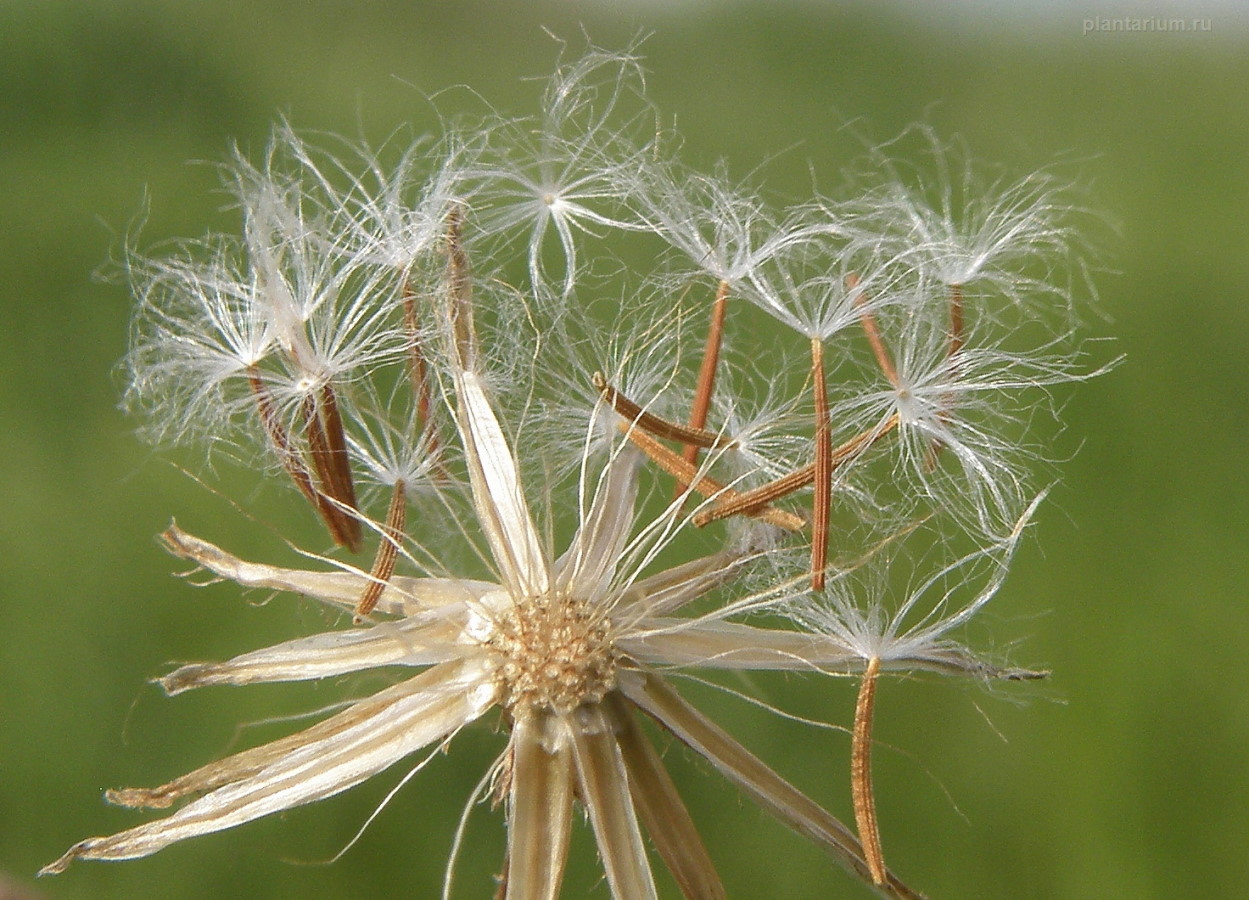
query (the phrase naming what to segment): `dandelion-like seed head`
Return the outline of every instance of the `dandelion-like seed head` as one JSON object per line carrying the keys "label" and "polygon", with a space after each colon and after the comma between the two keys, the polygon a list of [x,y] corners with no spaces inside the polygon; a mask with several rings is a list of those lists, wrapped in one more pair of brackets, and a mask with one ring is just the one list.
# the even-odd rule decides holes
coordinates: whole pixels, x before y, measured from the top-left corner
{"label": "dandelion-like seed head", "polygon": [[[490,118],[402,150],[313,146],[283,124],[260,165],[236,157],[229,171],[242,217],[241,236],[183,243],[160,255],[133,254],[128,271],[138,297],[127,399],[158,440],[227,445],[294,488],[335,544],[307,570],[245,560],[174,525],[161,536],[167,550],[222,581],[314,599],[343,614],[340,626],[219,661],[185,664],[157,680],[168,695],[216,685],[319,681],[374,671],[388,684],[295,733],[214,761],[160,786],[109,791],[113,803],[174,811],[112,835],[82,840],[43,871],[60,872],[76,859],[126,860],[340,793],[422,752],[426,761],[493,710],[507,734],[467,807],[492,788],[506,821],[507,849],[498,897],[549,900],[559,894],[577,807],[585,811],[613,898],[655,898],[655,857],[690,899],[727,896],[710,852],[641,722],[649,719],[780,822],[816,844],[884,897],[920,897],[884,863],[870,764],[877,678],[917,670],[984,680],[1041,677],[980,658],[960,632],[1002,586],[1013,553],[1039,502],[1024,436],[1042,417],[1018,399],[1089,375],[1065,334],[1002,333],[998,302],[1014,306],[1050,289],[1014,263],[1066,249],[1069,231],[1048,223],[1057,194],[1022,182],[982,208],[971,198],[927,208],[900,182],[848,202],[820,199],[776,212],[753,188],[689,170],[655,143],[636,57],[593,50],[557,71],[535,120]],[[849,765],[855,825],[844,824],[682,697],[670,681],[687,670],[852,675],[859,680]],[[895,600],[887,587],[909,559],[911,588]],[[949,531],[978,545],[951,558]],[[454,851],[443,892],[453,889]]]}
{"label": "dandelion-like seed head", "polygon": [[[872,149],[867,155],[869,188],[863,197],[843,207],[858,241],[884,246],[900,256],[904,266],[921,271],[938,282],[974,294],[981,293],[1007,300],[1011,307],[1038,315],[1048,314],[1055,302],[1070,315],[1077,305],[1073,282],[1087,283],[1088,249],[1075,224],[1088,213],[1071,202],[1071,185],[1052,172],[1040,171],[1017,178],[984,170],[958,141],[943,141],[930,126],[915,126],[886,146]],[[912,158],[899,158],[904,148],[913,151]]]}

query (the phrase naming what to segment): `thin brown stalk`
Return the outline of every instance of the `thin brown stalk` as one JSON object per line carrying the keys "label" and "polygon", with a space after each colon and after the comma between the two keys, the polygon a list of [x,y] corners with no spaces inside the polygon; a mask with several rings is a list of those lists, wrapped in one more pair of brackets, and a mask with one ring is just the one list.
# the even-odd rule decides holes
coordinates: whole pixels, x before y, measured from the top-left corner
{"label": "thin brown stalk", "polygon": [[468,256],[463,246],[462,232],[465,215],[463,207],[456,204],[449,213],[445,243],[448,261],[445,276],[445,282],[448,293],[450,322],[458,363],[464,370],[473,371],[476,360],[476,333],[473,321],[473,306],[471,272]]}
{"label": "thin brown stalk", "polygon": [[[343,474],[336,461],[331,439],[328,435],[322,409],[313,395],[304,397],[303,409],[305,424],[305,436],[308,444],[309,456],[318,481],[317,506],[336,543],[355,552],[360,548],[361,532],[358,520],[342,508],[348,505],[348,498],[354,500],[354,489],[343,484]],[[345,476],[350,484],[349,468]]]}
{"label": "thin brown stalk", "polygon": [[814,479],[815,468],[814,464],[808,464],[764,485],[738,494],[732,499],[719,502],[710,508],[698,512],[692,520],[696,527],[704,527],[709,524],[739,514],[749,514],[752,510],[780,499],[812,483]]}
{"label": "thin brown stalk", "polygon": [[[764,504],[771,503],[813,483],[815,476],[815,466],[813,462],[759,487],[739,493],[734,499],[718,503],[709,509],[701,511],[694,516],[693,521],[698,528]],[[879,428],[864,431],[831,450],[831,468],[835,470],[855,457],[889,433],[897,426],[899,419],[895,413]]]}
{"label": "thin brown stalk", "polygon": [[823,590],[828,557],[829,524],[831,512],[832,473],[833,463],[831,435],[822,342],[814,337],[811,341],[812,361],[812,378],[815,415],[815,453],[813,495],[812,574],[812,590]]}
{"label": "thin brown stalk", "polygon": [[409,339],[409,374],[415,402],[415,425],[419,444],[434,463],[434,476],[446,481],[449,477],[442,455],[442,443],[431,417],[434,404],[427,361],[421,345],[420,323],[416,295],[409,281],[405,281],[402,298],[404,327]]}
{"label": "thin brown stalk", "polygon": [[[637,447],[665,472],[690,485],[694,491],[705,496],[715,495],[730,501],[737,496],[736,492],[708,476],[701,474],[697,467],[687,462],[680,456],[643,431],[622,421],[620,428]],[[801,517],[766,506],[745,514],[788,531],[799,531],[805,525]]]}
{"label": "thin brown stalk", "polygon": [[[320,411],[329,451],[328,462],[334,488],[334,498],[351,511],[359,510],[341,414],[333,386],[327,382],[322,388]],[[358,550],[361,537],[360,520],[343,510],[343,517],[349,534],[354,536],[353,550]]]}
{"label": "thin brown stalk", "polygon": [[[781,822],[826,849],[847,869],[865,880],[872,877],[861,845],[850,829],[771,769],[674,691],[667,683],[649,673],[641,685],[622,685],[623,692],[646,713],[688,747],[701,756]],[[923,900],[923,896],[886,871],[886,880],[879,891],[886,896],[908,900]]]}
{"label": "thin brown stalk", "polygon": [[[858,293],[854,300],[855,306],[860,308],[860,320],[869,344],[879,366],[889,381],[895,388],[900,386],[900,380],[896,368],[880,333],[874,313],[863,309],[867,301],[863,293]],[[860,283],[859,276],[852,274],[846,277],[847,288],[854,291]]]}
{"label": "thin brown stalk", "polygon": [[948,355],[952,358],[961,350],[965,342],[964,328],[965,330],[964,316],[963,293],[962,284],[951,284],[950,289],[950,338]]}
{"label": "thin brown stalk", "polygon": [[[420,339],[420,327],[417,306],[417,298],[410,283],[405,281],[402,298],[404,326],[408,336],[409,346],[409,372],[416,405],[417,425],[422,433],[429,431],[429,421],[432,405],[427,366]],[[431,443],[437,443],[432,432],[429,436]]]}
{"label": "thin brown stalk", "polygon": [[[963,295],[962,285],[953,283],[950,287],[950,329],[947,359],[952,361],[965,345],[965,329]],[[939,455],[945,444],[940,439],[934,438],[931,442],[924,460],[924,470],[931,472],[936,468]],[[950,419],[949,407],[953,405],[954,398],[951,393],[942,397],[942,406],[937,415],[944,422]]]}
{"label": "thin brown stalk", "polygon": [[[595,387],[619,415],[659,438],[677,441],[686,444],[688,448],[699,448],[730,449],[737,446],[737,441],[723,435],[697,428],[676,423],[648,411],[627,397],[608,382],[602,373],[594,372],[592,382]],[[692,464],[696,461],[688,459],[688,453],[685,459]]]}
{"label": "thin brown stalk", "polygon": [[[291,442],[289,433],[281,421],[273,397],[258,371],[251,369],[248,374],[249,383],[257,401],[258,412],[262,423],[279,456],[283,466],[296,486],[321,517],[335,543],[340,546],[351,546],[350,532],[344,529],[344,514],[313,481],[312,475]],[[321,442],[320,453],[329,453],[324,441],[324,433],[318,431],[315,438]],[[315,465],[319,448],[311,447]],[[324,488],[324,475],[318,470]],[[310,433],[310,444],[315,436]],[[356,548],[359,540],[357,531]]]}
{"label": "thin brown stalk", "polygon": [[872,729],[874,717],[875,689],[880,667],[880,658],[872,657],[867,664],[857,698],[852,736],[851,781],[855,819],[865,859],[869,867],[875,885],[884,885],[888,877],[881,846],[871,771]]}
{"label": "thin brown stalk", "polygon": [[355,612],[356,619],[362,619],[373,611],[393,574],[399,547],[404,535],[406,520],[406,494],[404,481],[400,479],[395,482],[383,532],[370,573],[369,580],[356,605]]}
{"label": "thin brown stalk", "polygon": [[[730,286],[728,281],[720,280],[712,307],[712,314],[697,381],[689,422],[690,428],[700,430],[705,428],[713,393],[722,343]],[[683,452],[684,459],[692,465],[697,463],[700,446],[688,443]],[[687,485],[678,483],[676,490],[677,497],[686,490]]]}
{"label": "thin brown stalk", "polygon": [[296,486],[309,502],[319,511],[322,501],[317,492],[310,474],[291,444],[289,434],[281,422],[273,397],[257,370],[252,369],[248,371],[249,384],[256,399],[258,414],[262,424],[284,467]]}

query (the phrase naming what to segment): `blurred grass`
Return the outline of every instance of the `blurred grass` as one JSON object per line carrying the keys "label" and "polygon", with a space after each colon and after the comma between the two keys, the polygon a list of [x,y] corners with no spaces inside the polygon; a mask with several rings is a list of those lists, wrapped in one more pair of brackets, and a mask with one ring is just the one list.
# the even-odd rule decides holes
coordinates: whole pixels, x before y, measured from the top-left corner
{"label": "blurred grass", "polygon": [[[980,636],[1025,639],[1011,656],[1055,671],[1046,687],[987,691],[933,680],[882,685],[879,708],[878,780],[886,852],[900,873],[936,898],[1236,897],[1249,877],[1249,681],[1244,650],[1249,633],[1243,585],[1249,517],[1247,361],[1249,295],[1249,31],[1224,17],[1206,34],[1088,34],[1075,14],[1030,23],[913,13],[889,4],[673,6],[371,2],[9,2],[0,7],[0,601],[0,871],[23,881],[76,840],[138,821],[99,802],[104,786],[155,783],[216,756],[239,723],[307,705],[308,695],[261,688],[163,700],[143,682],[175,659],[222,657],[316,628],[320,613],[285,602],[255,609],[226,585],[197,592],[168,577],[176,568],[151,539],[170,519],[259,558],[286,559],[281,542],[162,459],[199,469],[193,456],[153,456],[115,407],[130,307],[123,287],[91,278],[141,216],[143,245],[232,225],[211,166],[237,145],[258,152],[279,114],[301,127],[383,137],[396,127],[435,128],[429,93],[466,83],[503,110],[532,111],[534,86],[518,79],[548,72],[558,49],[541,25],[577,44],[582,26],[597,44],[620,48],[642,31],[652,96],[679,125],[692,163],[728,157],[739,175],[765,160],[768,185],[793,197],[809,189],[811,168],[826,187],[857,147],[841,126],[881,139],[924,117],[944,135],[962,135],[976,156],[1022,173],[1056,159],[1090,185],[1088,204],[1117,224],[1118,234],[1098,236],[1116,272],[1097,277],[1107,322],[1093,319],[1093,332],[1118,338],[1103,355],[1128,354],[1120,368],[1073,393],[1055,452],[1075,454]],[[123,865],[84,864],[34,887],[46,897],[433,896],[460,807],[499,743],[479,729],[399,794],[357,847],[331,867],[286,865],[333,855],[383,796],[393,776],[318,805]],[[668,755],[735,897],[865,896],[817,851],[779,828],[673,747]],[[845,736],[815,734],[719,696],[705,703],[786,774],[848,817]],[[210,484],[297,540],[319,541],[295,503],[224,466]],[[849,721],[852,686],[762,680],[764,696],[802,714]],[[476,814],[459,871],[463,896],[484,896],[501,859],[499,827],[486,812]],[[568,895],[605,894],[584,834]],[[472,98],[460,90],[437,101],[449,115]]]}

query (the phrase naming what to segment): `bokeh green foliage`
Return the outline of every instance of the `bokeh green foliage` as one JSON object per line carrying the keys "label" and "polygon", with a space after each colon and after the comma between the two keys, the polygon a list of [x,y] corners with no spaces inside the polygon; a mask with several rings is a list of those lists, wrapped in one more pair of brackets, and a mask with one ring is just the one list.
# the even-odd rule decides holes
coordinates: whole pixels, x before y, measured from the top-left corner
{"label": "bokeh green foliage", "polygon": [[[622,48],[643,32],[651,95],[682,131],[686,159],[703,166],[725,156],[742,176],[765,161],[764,180],[783,197],[834,186],[862,137],[887,138],[918,119],[1018,174],[1053,163],[1088,186],[1082,201],[1106,221],[1090,235],[1107,263],[1089,333],[1117,339],[1092,351],[1102,362],[1126,352],[1123,366],[1070,394],[1053,455],[1070,458],[1009,581],[969,639],[1055,673],[1048,685],[986,689],[929,678],[882,684],[878,705],[878,791],[886,852],[900,874],[936,897],[1234,897],[1249,878],[1249,678],[1244,563],[1249,521],[1249,408],[1244,383],[1249,321],[1249,27],[1215,16],[1208,34],[1083,34],[1078,12],[1025,22],[864,3],[839,11],[816,4],[496,4],[485,2],[79,2],[0,5],[0,640],[0,869],[46,897],[433,896],[462,804],[499,746],[498,736],[477,728],[398,795],[358,845],[332,866],[297,865],[334,855],[402,773],[327,802],[121,865],[86,864],[35,886],[29,876],[79,838],[124,828],[138,817],[98,802],[103,786],[156,783],[219,755],[241,723],[317,706],[319,688],[216,689],[167,701],[145,682],[175,660],[223,657],[327,625],[324,612],[285,597],[259,607],[227,585],[192,591],[151,538],[170,518],[243,554],[288,564],[295,558],[279,536],[316,548],[325,541],[291,492],[274,490],[227,461],[205,474],[198,452],[152,453],[116,406],[130,310],[124,285],[92,278],[131,238],[141,246],[237,225],[214,168],[235,144],[257,156],[275,119],[378,141],[400,126],[418,134],[483,99],[506,111],[532,112],[538,87],[520,79],[549,72],[559,47],[540,26],[570,41]],[[739,897],[866,896],[819,853],[772,822],[673,746],[666,753],[728,884]],[[704,688],[689,691],[785,774],[848,818],[847,736],[798,726]],[[849,723],[853,684],[780,678],[751,686],[798,715]],[[476,812],[459,869],[461,896],[485,896],[502,857],[497,816]],[[568,894],[606,893],[584,833]],[[248,742],[293,726],[272,724],[244,734]]]}

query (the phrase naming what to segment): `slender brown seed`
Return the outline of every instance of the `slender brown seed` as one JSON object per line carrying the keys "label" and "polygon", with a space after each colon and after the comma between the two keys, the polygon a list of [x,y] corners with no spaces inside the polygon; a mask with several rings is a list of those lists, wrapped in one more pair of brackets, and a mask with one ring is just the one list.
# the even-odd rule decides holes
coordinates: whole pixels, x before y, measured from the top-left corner
{"label": "slender brown seed", "polygon": [[460,367],[467,371],[473,371],[476,361],[476,333],[473,320],[473,306],[471,272],[468,257],[462,243],[462,230],[465,216],[463,206],[455,205],[449,213],[445,243],[448,261],[445,276],[445,282],[448,292],[450,319],[455,351]]}
{"label": "slender brown seed", "polygon": [[964,320],[963,289],[961,284],[951,284],[950,289],[950,339],[948,355],[953,358],[964,346]]}
{"label": "slender brown seed", "polygon": [[[690,414],[689,425],[692,429],[705,429],[714,387],[723,336],[730,286],[728,281],[723,280],[719,283],[712,307],[712,313]],[[684,459],[693,465],[697,463],[700,448],[695,444],[687,444],[683,452]],[[678,483],[676,490],[677,497],[686,490],[686,485]]]}
{"label": "slender brown seed", "polygon": [[[895,366],[889,354],[879,330],[874,314],[861,308],[867,303],[866,296],[860,293],[854,299],[855,306],[860,308],[860,320],[870,346],[879,366],[891,384],[896,388],[900,386],[900,379]],[[851,274],[846,277],[847,288],[854,290],[860,285],[860,280],[857,275]]]}
{"label": "slender brown seed", "polygon": [[320,512],[322,501],[317,492],[310,474],[291,444],[288,432],[281,422],[273,399],[259,372],[253,368],[248,370],[248,382],[256,398],[258,413],[262,424],[284,467],[296,486],[309,502]]}
{"label": "slender brown seed", "polygon": [[432,402],[429,384],[426,360],[421,346],[419,320],[416,295],[410,283],[405,281],[402,299],[404,324],[409,343],[409,369],[414,398],[416,403],[417,423],[422,432],[427,431]]}
{"label": "slender brown seed", "polygon": [[825,570],[827,566],[833,459],[822,341],[814,337],[811,341],[813,394],[815,411],[815,444],[812,551],[812,590],[823,590],[825,583]]}
{"label": "slender brown seed", "polygon": [[409,340],[409,370],[415,405],[415,425],[419,444],[433,462],[433,477],[446,481],[450,477],[442,456],[442,443],[435,424],[431,417],[434,404],[427,362],[421,343],[417,297],[409,282],[405,282],[403,290],[403,312],[404,324]]}
{"label": "slender brown seed", "polygon": [[879,428],[865,431],[840,445],[832,451],[833,466],[836,468],[886,436],[898,426],[900,419],[898,414],[894,413]]}
{"label": "slender brown seed", "polygon": [[933,438],[930,443],[925,453],[922,465],[924,472],[929,473],[934,472],[938,464],[940,455],[944,447],[944,442],[938,438]]}
{"label": "slender brown seed", "polygon": [[739,514],[748,514],[756,508],[768,504],[808,485],[814,480],[815,464],[808,464],[766,484],[754,489],[740,493],[731,500],[721,501],[714,506],[697,513],[692,520],[696,527],[703,527],[713,522]]}
{"label": "slender brown seed", "polygon": [[305,427],[305,437],[308,443],[310,458],[315,472],[324,483],[328,484],[331,477],[327,471],[330,452],[328,443],[321,420],[316,399],[310,394],[304,396],[302,405]]}
{"label": "slender brown seed", "polygon": [[337,480],[340,476],[333,465],[333,455],[317,400],[314,396],[308,395],[304,397],[303,409],[305,424],[305,436],[308,444],[309,456],[318,481],[316,505],[336,544],[347,547],[354,552],[359,549],[361,537],[358,521],[341,507],[347,501],[340,495],[343,489]]}
{"label": "slender brown seed", "polygon": [[724,435],[677,423],[647,411],[613,387],[599,371],[592,374],[592,382],[595,387],[619,415],[659,438],[677,441],[694,448],[732,449],[738,446],[737,441]]}
{"label": "slender brown seed", "polygon": [[[950,284],[950,329],[947,359],[951,360],[965,347],[964,322],[964,312],[962,284]],[[936,467],[939,455],[944,446],[942,440],[934,438],[931,442],[924,460],[925,471],[932,472]],[[946,422],[951,418],[950,409],[954,401],[954,394],[946,394],[942,399],[942,407],[937,414],[941,421]]]}
{"label": "slender brown seed", "polygon": [[884,885],[888,876],[881,846],[871,773],[872,730],[873,725],[876,682],[880,667],[880,660],[872,656],[866,667],[856,703],[852,740],[851,770],[853,803],[856,822],[866,861],[875,885]]}
{"label": "slender brown seed", "polygon": [[396,480],[382,535],[370,573],[370,579],[356,604],[355,613],[356,619],[362,619],[372,612],[393,575],[399,547],[404,535],[406,520],[406,501],[405,484],[403,480]]}
{"label": "slender brown seed", "polygon": [[[353,511],[358,511],[358,505],[348,450],[346,444],[343,424],[335,392],[331,384],[327,383],[322,387],[320,411],[329,451],[328,464],[334,491],[333,496],[342,505]],[[352,550],[358,550],[361,540],[361,527],[359,519],[340,508],[347,532],[353,539],[350,545]]]}
{"label": "slender brown seed", "polygon": [[[718,503],[714,506],[695,515],[692,522],[699,528],[710,523],[748,510],[759,505],[772,502],[813,483],[815,476],[815,466],[813,462],[753,490],[741,492],[734,500]],[[863,432],[834,448],[831,453],[831,469],[836,470],[891,432],[898,425],[899,417],[894,413],[881,427]]]}
{"label": "slender brown seed", "polygon": [[[691,485],[693,490],[705,496],[717,495],[728,500],[735,498],[737,493],[708,476],[700,474],[697,467],[687,462],[679,455],[665,446],[645,432],[622,421],[619,427],[636,446],[664,471],[670,475]],[[787,531],[800,531],[805,524],[801,518],[790,513],[766,506],[744,513]]]}

